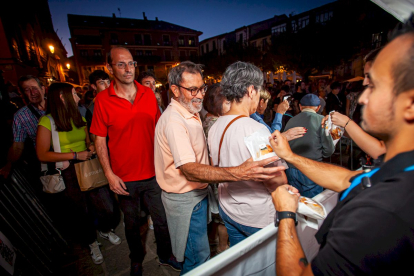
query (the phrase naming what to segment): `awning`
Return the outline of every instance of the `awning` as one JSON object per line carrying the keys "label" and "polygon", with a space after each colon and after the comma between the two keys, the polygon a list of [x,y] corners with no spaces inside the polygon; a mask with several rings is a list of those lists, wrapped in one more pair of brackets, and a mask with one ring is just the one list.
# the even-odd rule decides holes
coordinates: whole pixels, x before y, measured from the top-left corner
{"label": "awning", "polygon": [[397,0],[399,1],[393,0],[370,0],[402,22],[409,18],[409,17],[414,10],[414,1],[412,0]]}
{"label": "awning", "polygon": [[360,81],[364,80],[364,78],[360,76],[358,76],[356,77],[342,82],[353,82]]}
{"label": "awning", "polygon": [[82,88],[82,86],[72,83],[68,82],[63,82],[71,85],[75,88],[80,87]]}

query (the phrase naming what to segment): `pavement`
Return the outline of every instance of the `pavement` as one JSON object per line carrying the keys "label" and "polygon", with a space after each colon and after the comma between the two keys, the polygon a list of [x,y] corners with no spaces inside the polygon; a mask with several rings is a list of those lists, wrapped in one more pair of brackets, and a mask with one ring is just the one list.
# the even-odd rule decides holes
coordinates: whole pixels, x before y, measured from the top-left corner
{"label": "pavement", "polygon": [[[72,261],[70,261],[62,267],[62,269],[55,274],[57,275],[68,276],[77,275],[82,276],[91,275],[96,276],[100,275],[121,276],[128,276],[130,272],[129,248],[125,237],[125,233],[122,219],[115,231],[115,233],[121,238],[122,243],[118,245],[114,245],[98,236],[98,240],[101,244],[100,248],[104,258],[104,262],[99,265],[94,264],[90,256],[90,250],[74,243],[71,256]],[[143,262],[143,276],[177,276],[181,273],[174,271],[171,267],[161,266],[158,263],[158,258],[156,252],[156,245],[154,231],[143,225],[142,230],[142,235],[146,241],[146,249],[147,253]]]}

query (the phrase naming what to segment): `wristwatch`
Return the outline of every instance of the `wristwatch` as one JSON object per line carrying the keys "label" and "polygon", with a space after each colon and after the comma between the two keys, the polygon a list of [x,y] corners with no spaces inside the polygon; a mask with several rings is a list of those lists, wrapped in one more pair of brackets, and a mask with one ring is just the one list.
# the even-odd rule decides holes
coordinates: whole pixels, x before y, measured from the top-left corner
{"label": "wristwatch", "polygon": [[295,227],[298,223],[297,217],[295,212],[284,211],[280,212],[276,211],[275,220],[275,227],[279,227],[279,224],[282,219],[284,219],[289,218],[294,219],[295,223]]}

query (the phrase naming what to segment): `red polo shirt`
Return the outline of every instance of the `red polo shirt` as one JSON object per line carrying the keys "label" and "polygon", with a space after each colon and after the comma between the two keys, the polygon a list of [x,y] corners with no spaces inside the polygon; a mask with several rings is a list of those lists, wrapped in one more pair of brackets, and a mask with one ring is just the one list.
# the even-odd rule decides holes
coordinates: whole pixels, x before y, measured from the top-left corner
{"label": "red polo shirt", "polygon": [[90,132],[98,136],[104,137],[108,136],[109,140],[108,145],[111,165],[113,172],[125,182],[142,180],[150,178],[155,175],[154,160],[154,138],[155,126],[160,116],[160,111],[154,93],[150,88],[143,86],[135,81],[137,92],[133,105],[127,100],[116,95],[112,81],[109,88],[99,93],[95,100],[95,104]]}

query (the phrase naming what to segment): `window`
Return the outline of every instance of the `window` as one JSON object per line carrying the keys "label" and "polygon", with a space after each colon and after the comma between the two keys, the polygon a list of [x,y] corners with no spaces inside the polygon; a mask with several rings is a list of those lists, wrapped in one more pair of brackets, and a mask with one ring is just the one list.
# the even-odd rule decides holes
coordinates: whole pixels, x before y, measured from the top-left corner
{"label": "window", "polygon": [[201,53],[204,54],[205,52],[205,45],[202,45],[201,48]]}
{"label": "window", "polygon": [[144,45],[152,45],[151,36],[152,35],[146,34],[144,34]]}
{"label": "window", "polygon": [[180,52],[180,57],[186,57],[186,51],[180,51],[179,54]]}
{"label": "window", "polygon": [[209,44],[206,44],[206,53],[210,52],[209,48]]}
{"label": "window", "polygon": [[140,34],[135,34],[134,36],[134,40],[136,45],[142,45],[142,35]]}
{"label": "window", "polygon": [[168,35],[164,35],[162,36],[163,38],[163,44],[164,46],[168,46],[171,45],[170,40],[170,36]]}
{"label": "window", "polygon": [[239,38],[238,42],[242,43],[243,41],[243,35],[241,32],[239,35]]}
{"label": "window", "polygon": [[179,36],[178,42],[178,46],[184,46],[184,36]]}
{"label": "window", "polygon": [[165,61],[172,61],[172,55],[170,50],[166,50],[165,53]]}
{"label": "window", "polygon": [[333,16],[333,11],[325,11],[317,15],[315,20],[317,24],[318,23],[322,23],[322,24],[330,20]]}
{"label": "window", "polygon": [[217,50],[216,49],[216,41],[213,41],[213,51]]}
{"label": "window", "polygon": [[188,44],[190,46],[195,46],[195,38],[193,37],[189,37]]}
{"label": "window", "polygon": [[381,31],[380,33],[372,34],[372,47],[374,48],[378,48],[378,47],[382,46],[382,34],[383,34]]}
{"label": "window", "polygon": [[262,51],[265,51],[267,46],[267,41],[268,40],[264,39],[262,41]]}
{"label": "window", "polygon": [[147,70],[150,71],[154,72],[154,66],[150,65],[151,66],[147,66]]}
{"label": "window", "polygon": [[296,20],[294,20],[291,22],[292,28],[292,32],[297,32],[298,26]]}
{"label": "window", "polygon": [[116,45],[119,44],[118,37],[118,35],[114,33],[111,33],[111,43],[112,45]]}
{"label": "window", "polygon": [[197,55],[196,51],[191,51],[189,52],[190,56],[191,59],[196,57]]}
{"label": "window", "polygon": [[305,17],[299,19],[298,22],[298,28],[301,29],[306,27],[309,23],[309,16],[305,16]]}
{"label": "window", "polygon": [[136,50],[136,56],[143,56],[143,50]]}
{"label": "window", "polygon": [[100,50],[94,50],[94,56],[97,57],[102,57],[102,51]]}
{"label": "window", "polygon": [[145,56],[152,56],[152,51],[145,51]]}
{"label": "window", "polygon": [[276,26],[272,28],[272,35],[278,35],[282,33],[286,32],[286,23],[284,23],[284,24]]}
{"label": "window", "polygon": [[80,55],[83,57],[88,57],[88,50],[80,50]]}

